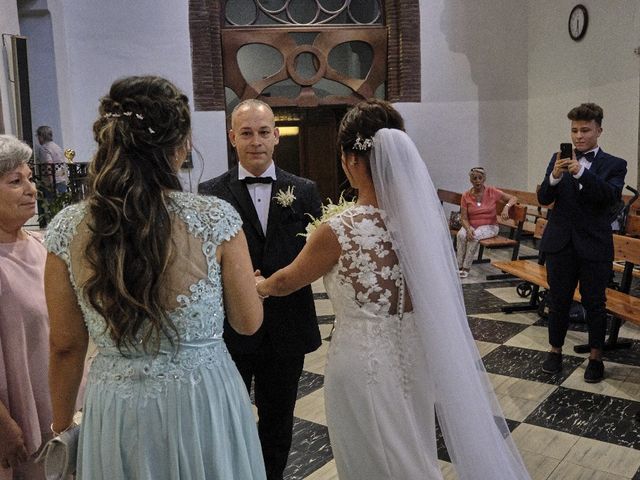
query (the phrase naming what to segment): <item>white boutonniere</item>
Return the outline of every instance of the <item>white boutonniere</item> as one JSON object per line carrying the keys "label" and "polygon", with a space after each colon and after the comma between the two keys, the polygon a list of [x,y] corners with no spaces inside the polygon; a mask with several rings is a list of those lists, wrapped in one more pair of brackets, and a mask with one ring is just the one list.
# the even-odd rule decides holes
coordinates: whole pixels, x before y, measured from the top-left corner
{"label": "white boutonniere", "polygon": [[296,197],[293,192],[295,187],[290,185],[286,190],[279,190],[276,194],[274,198],[280,206],[285,207],[290,207],[296,199]]}

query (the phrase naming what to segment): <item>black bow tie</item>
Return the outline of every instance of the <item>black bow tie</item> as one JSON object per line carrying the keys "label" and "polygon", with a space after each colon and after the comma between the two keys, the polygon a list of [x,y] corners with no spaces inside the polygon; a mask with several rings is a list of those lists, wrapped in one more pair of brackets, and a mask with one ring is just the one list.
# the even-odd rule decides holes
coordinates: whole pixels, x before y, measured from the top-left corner
{"label": "black bow tie", "polygon": [[270,184],[274,182],[274,179],[271,177],[254,177],[248,176],[240,180],[246,184],[253,184],[257,183],[266,184]]}
{"label": "black bow tie", "polygon": [[575,155],[578,160],[583,157],[589,162],[593,162],[595,156],[595,152],[592,151],[585,153],[575,150]]}

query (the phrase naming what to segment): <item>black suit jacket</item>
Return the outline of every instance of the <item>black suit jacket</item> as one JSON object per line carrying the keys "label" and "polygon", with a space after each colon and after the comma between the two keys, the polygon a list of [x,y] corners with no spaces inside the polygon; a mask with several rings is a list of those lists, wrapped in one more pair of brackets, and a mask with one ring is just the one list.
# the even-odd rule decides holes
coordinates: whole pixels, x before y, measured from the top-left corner
{"label": "black suit jacket", "polygon": [[580,258],[594,261],[613,261],[612,221],[611,214],[612,209],[620,199],[627,169],[625,160],[605,153],[601,148],[593,161],[590,169],[586,169],[578,181],[570,173],[565,172],[560,182],[552,187],[549,182],[549,176],[553,169],[556,157],[553,155],[538,193],[538,201],[545,206],[554,203],[540,245],[540,251],[550,253],[558,252],[571,241]]}
{"label": "black suit jacket", "polygon": [[[199,193],[216,196],[227,201],[237,209],[243,221],[243,229],[247,239],[253,267],[267,277],[292,262],[305,245],[305,237],[301,236],[310,220],[308,213],[317,219],[321,213],[321,201],[316,185],[310,180],[296,176],[276,167],[276,181],[273,185],[266,235],[263,232],[254,206],[245,184],[238,180],[238,168],[235,167],[218,177],[200,184],[198,188]],[[237,354],[258,353],[277,353],[283,355],[299,355],[313,351],[320,346],[321,340],[311,288],[307,286],[285,297],[271,297],[264,300],[264,321],[257,333],[251,336],[240,335],[225,321],[224,337],[230,351]],[[278,191],[285,191],[291,185],[296,198],[290,207],[282,207],[274,198]]]}

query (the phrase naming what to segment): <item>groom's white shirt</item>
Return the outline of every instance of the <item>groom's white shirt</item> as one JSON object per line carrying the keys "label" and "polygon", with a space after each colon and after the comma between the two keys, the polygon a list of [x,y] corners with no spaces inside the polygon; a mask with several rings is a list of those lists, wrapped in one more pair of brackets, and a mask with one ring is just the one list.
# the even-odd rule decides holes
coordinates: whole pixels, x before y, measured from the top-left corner
{"label": "groom's white shirt", "polygon": [[[247,184],[246,186],[253,203],[261,225],[264,235],[266,233],[272,189],[272,184],[267,184],[256,183],[252,184]],[[263,178],[270,177],[276,180],[275,163],[272,161],[268,168],[259,176]],[[240,181],[246,177],[253,177],[255,176],[245,169],[242,165],[238,164],[238,177]]]}

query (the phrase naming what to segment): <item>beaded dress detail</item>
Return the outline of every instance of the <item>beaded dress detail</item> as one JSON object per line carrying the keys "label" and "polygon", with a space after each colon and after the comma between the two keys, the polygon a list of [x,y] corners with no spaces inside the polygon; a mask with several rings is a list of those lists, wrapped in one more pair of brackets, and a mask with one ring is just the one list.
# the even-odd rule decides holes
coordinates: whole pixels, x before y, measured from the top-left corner
{"label": "beaded dress detail", "polygon": [[216,259],[217,246],[240,232],[242,222],[238,214],[228,203],[214,197],[202,197],[188,193],[174,192],[168,195],[168,208],[172,218],[173,249],[162,290],[163,303],[179,334],[177,349],[165,338],[157,355],[148,354],[141,348],[120,352],[106,329],[106,323],[84,296],[82,287],[90,274],[83,254],[88,236],[88,205],[81,203],[65,208],[51,223],[45,241],[48,250],[62,258],[69,268],[70,276],[90,336],[99,351],[92,361],[87,381],[78,459],[78,478],[97,479],[255,479],[265,478],[262,456],[247,391],[222,339],[224,312],[220,266]]}
{"label": "beaded dress detail", "polygon": [[417,353],[415,320],[409,294],[405,292],[403,276],[390,234],[385,225],[385,212],[374,207],[357,205],[326,220],[337,238],[342,250],[338,263],[323,279],[335,312],[335,328],[330,345],[325,373],[325,402],[328,427],[340,480],[401,479],[442,479],[437,462],[434,416],[430,381],[425,376],[425,356]]}

